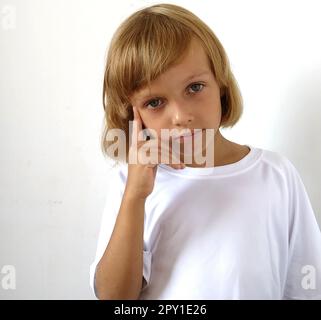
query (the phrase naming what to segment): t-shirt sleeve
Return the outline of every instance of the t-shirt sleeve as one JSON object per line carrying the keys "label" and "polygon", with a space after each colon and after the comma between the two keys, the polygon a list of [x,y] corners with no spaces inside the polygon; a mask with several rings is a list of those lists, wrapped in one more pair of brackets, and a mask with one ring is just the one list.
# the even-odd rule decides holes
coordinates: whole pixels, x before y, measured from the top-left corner
{"label": "t-shirt sleeve", "polygon": [[[95,296],[97,297],[94,283],[96,267],[103,255],[107,246],[113,231],[125,189],[127,173],[127,167],[123,165],[120,165],[110,170],[111,172],[108,177],[109,180],[106,197],[101,219],[100,230],[98,235],[98,239],[95,257],[94,260],[90,266],[90,286]],[[151,252],[143,250],[143,276],[145,280],[142,289],[144,289],[149,284],[151,264]]]}
{"label": "t-shirt sleeve", "polygon": [[305,187],[298,172],[291,162],[289,162],[288,170],[289,188],[289,244],[287,274],[283,299],[321,299],[321,233]]}

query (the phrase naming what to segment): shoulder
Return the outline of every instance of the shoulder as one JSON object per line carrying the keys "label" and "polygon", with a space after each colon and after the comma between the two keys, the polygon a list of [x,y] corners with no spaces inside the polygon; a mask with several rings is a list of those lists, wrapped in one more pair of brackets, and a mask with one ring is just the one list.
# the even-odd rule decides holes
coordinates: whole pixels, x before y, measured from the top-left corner
{"label": "shoulder", "polygon": [[127,178],[128,168],[127,163],[121,162],[114,162],[108,166],[109,172],[110,175],[114,177],[121,177],[119,178],[126,176]]}
{"label": "shoulder", "polygon": [[261,161],[268,167],[272,170],[279,173],[279,174],[284,176],[285,177],[292,174],[297,173],[297,171],[293,163],[283,154],[279,152],[265,149],[262,149],[262,154]]}
{"label": "shoulder", "polygon": [[109,165],[108,166],[108,175],[107,177],[109,185],[112,188],[123,188],[126,183],[127,180],[128,168],[127,164],[122,162],[116,163],[115,162]]}
{"label": "shoulder", "polygon": [[263,149],[262,150],[262,155],[261,160],[266,174],[272,176],[276,180],[281,181],[287,186],[285,187],[289,190],[297,189],[301,190],[304,185],[299,172],[296,167],[291,160],[283,154],[279,152]]}

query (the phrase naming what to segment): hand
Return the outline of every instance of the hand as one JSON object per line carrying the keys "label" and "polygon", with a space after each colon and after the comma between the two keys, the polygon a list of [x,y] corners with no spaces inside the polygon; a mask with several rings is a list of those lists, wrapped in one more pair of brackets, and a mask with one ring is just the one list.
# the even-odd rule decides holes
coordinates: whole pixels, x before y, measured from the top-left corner
{"label": "hand", "polygon": [[[140,115],[136,107],[133,107],[134,119],[134,128],[132,138],[132,142],[129,151],[128,178],[127,179],[125,193],[129,196],[138,199],[146,199],[153,190],[157,169],[161,156],[161,152],[167,152],[169,155],[169,160],[173,157],[177,164],[165,163],[175,169],[181,169],[185,167],[185,165],[179,161],[175,155],[172,155],[172,149],[170,146],[163,144],[160,137],[155,138],[145,141],[138,141],[137,136],[135,134],[135,126],[137,126],[137,133],[141,132],[143,125]],[[144,159],[145,150],[149,150],[153,163],[148,162],[147,164],[140,163],[140,159]],[[129,159],[137,159],[137,163],[131,163]]]}

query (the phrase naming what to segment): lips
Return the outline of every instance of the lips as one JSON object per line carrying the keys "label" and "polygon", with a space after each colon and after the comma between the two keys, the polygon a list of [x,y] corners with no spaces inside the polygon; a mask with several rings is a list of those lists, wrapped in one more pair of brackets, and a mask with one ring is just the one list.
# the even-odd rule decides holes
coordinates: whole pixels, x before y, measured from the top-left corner
{"label": "lips", "polygon": [[198,130],[200,129],[196,130],[192,129],[193,130],[190,130],[175,137],[173,138],[176,140],[184,140],[186,138],[191,138],[196,135],[201,133],[204,129]]}

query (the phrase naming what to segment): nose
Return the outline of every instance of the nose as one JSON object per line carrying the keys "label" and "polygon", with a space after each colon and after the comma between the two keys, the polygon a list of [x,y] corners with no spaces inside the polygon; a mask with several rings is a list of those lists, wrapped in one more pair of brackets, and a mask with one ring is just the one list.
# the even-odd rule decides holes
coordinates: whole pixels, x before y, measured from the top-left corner
{"label": "nose", "polygon": [[194,117],[188,105],[188,103],[180,102],[176,102],[174,103],[173,103],[170,109],[171,109],[172,114],[171,114],[173,126],[181,127],[185,128],[189,128],[194,119]]}

